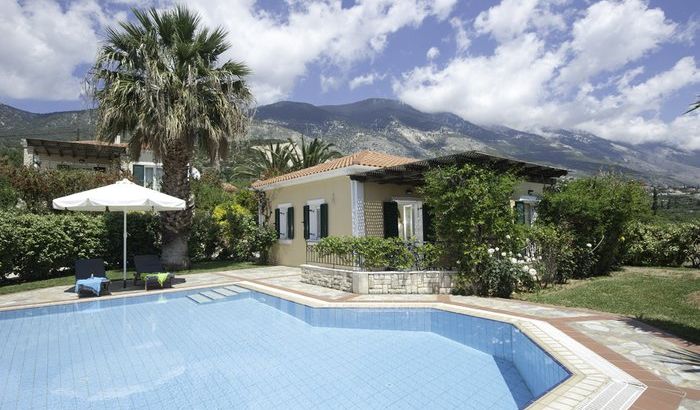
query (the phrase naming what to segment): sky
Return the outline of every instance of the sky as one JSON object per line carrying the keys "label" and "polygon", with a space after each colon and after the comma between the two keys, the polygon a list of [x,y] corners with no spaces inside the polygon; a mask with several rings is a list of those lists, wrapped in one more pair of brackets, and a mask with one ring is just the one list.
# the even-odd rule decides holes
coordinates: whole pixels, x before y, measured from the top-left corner
{"label": "sky", "polygon": [[[226,28],[232,47],[223,57],[244,62],[253,70],[248,82],[259,105],[285,100],[301,101],[319,105],[348,103],[371,97],[394,98],[425,112],[451,112],[480,125],[501,125],[535,131],[548,127],[581,129],[611,140],[631,143],[662,142],[684,149],[700,150],[700,112],[682,115],[700,92],[700,0],[345,0],[187,0],[187,4],[201,14],[204,24]],[[86,108],[88,104],[82,94],[82,82],[104,37],[104,29],[130,17],[131,6],[165,8],[174,4],[167,0],[139,1],[127,0],[0,0],[0,102],[33,112],[47,112]]]}

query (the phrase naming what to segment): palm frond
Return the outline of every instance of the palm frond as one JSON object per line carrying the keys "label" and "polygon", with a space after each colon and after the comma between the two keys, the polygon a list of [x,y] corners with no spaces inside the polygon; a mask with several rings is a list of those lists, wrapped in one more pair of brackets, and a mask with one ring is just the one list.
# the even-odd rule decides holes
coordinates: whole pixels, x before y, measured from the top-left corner
{"label": "palm frond", "polygon": [[244,134],[249,122],[254,100],[244,78],[251,72],[243,63],[231,61],[219,62],[220,57],[229,47],[226,31],[221,28],[210,30],[202,26],[200,17],[182,5],[170,11],[148,10],[133,10],[135,21],[121,23],[118,28],[108,28],[105,42],[101,47],[95,64],[90,71],[87,81],[89,92],[99,105],[97,127],[100,140],[113,141],[119,134],[131,136],[130,153],[138,155],[141,147],[146,146],[154,150],[157,156],[163,155],[174,142],[181,143],[190,151],[200,147],[212,159],[227,155],[230,140],[239,138]]}

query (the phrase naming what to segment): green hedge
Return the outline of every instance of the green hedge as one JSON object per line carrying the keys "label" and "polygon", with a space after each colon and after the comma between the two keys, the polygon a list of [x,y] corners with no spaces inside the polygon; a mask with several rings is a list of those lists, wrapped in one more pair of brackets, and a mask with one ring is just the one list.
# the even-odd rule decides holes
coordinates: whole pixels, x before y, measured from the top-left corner
{"label": "green hedge", "polygon": [[686,263],[696,267],[700,267],[700,222],[690,223],[643,223],[639,222],[630,226],[625,233],[624,238],[625,252],[623,260],[625,264],[640,266],[681,266]]}
{"label": "green hedge", "polygon": [[14,166],[6,164],[0,164],[0,208],[13,208],[19,204],[32,212],[47,212],[51,210],[51,202],[55,198],[113,183],[122,178],[117,172],[99,172],[83,170],[46,170],[42,171],[22,166]]}
{"label": "green hedge", "polygon": [[104,219],[86,215],[42,215],[26,213],[0,212],[0,277],[5,277],[9,274],[18,274],[22,280],[35,280],[44,279],[70,268],[76,259],[98,257],[105,253],[106,244],[104,240],[105,224]]}
{"label": "green hedge", "polygon": [[418,269],[422,270],[435,267],[438,262],[438,253],[433,245],[429,244],[418,245],[408,244],[398,238],[360,237],[327,237],[321,239],[315,246],[315,250],[320,257],[334,256],[348,264],[352,264],[354,260],[361,261],[361,268],[374,271]]}

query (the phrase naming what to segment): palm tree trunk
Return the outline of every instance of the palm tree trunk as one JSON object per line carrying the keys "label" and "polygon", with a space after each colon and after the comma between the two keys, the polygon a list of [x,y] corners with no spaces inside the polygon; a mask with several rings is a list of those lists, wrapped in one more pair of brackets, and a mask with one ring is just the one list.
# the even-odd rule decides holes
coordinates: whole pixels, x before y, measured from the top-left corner
{"label": "palm tree trunk", "polygon": [[162,191],[167,194],[186,200],[187,208],[182,211],[175,211],[161,212],[163,244],[162,249],[162,261],[165,268],[171,270],[178,270],[188,268],[190,264],[188,246],[192,217],[192,211],[190,195],[190,169],[190,153],[181,141],[174,141],[166,147],[167,151],[163,157],[163,168]]}

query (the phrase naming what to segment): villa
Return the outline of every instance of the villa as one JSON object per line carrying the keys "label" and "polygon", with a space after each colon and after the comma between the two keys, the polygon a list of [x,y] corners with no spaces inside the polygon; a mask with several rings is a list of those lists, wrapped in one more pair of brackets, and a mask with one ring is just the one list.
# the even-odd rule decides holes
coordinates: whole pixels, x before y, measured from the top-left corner
{"label": "villa", "polygon": [[94,140],[66,141],[48,139],[28,138],[23,141],[24,153],[24,165],[42,170],[61,169],[74,169],[91,170],[105,172],[119,169],[130,172],[134,177],[134,182],[146,187],[159,190],[162,176],[162,164],[155,160],[152,150],[144,149],[137,160],[131,160],[128,155],[127,144],[118,139],[112,144]]}
{"label": "villa", "polygon": [[421,160],[370,151],[362,151],[318,165],[253,183],[252,187],[265,193],[279,238],[271,253],[276,263],[289,266],[298,266],[305,262],[307,245],[327,236],[356,236],[398,237],[420,243],[433,240],[429,214],[417,189],[422,183],[425,172],[437,166],[472,164],[488,165],[498,170],[511,171],[521,178],[511,198],[511,206],[517,210],[518,222],[529,225],[536,217],[536,204],[545,186],[553,184],[556,178],[567,174],[567,170],[515,160],[474,151]]}

